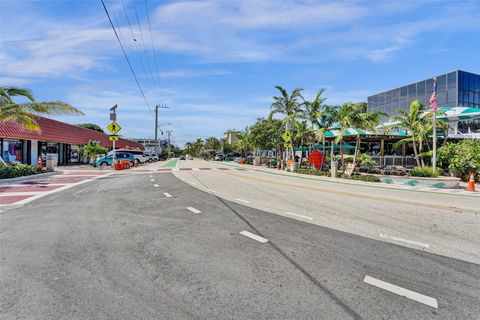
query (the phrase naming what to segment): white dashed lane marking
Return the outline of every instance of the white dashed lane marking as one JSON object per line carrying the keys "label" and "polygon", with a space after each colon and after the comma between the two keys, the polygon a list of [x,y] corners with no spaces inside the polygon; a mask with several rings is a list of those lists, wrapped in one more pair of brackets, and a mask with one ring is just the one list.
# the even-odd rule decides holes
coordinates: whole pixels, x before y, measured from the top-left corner
{"label": "white dashed lane marking", "polygon": [[243,231],[239,233],[247,237],[262,243],[265,243],[269,241],[268,239],[262,237],[247,231]]}
{"label": "white dashed lane marking", "polygon": [[396,241],[405,243],[422,247],[427,248],[429,248],[429,244],[425,243],[423,243],[407,239],[391,236],[383,234],[378,235],[382,238],[384,238]]}
{"label": "white dashed lane marking", "polygon": [[375,278],[371,277],[367,275],[364,279],[364,282],[396,294],[424,304],[434,308],[438,308],[438,304],[437,299],[406,289]]}
{"label": "white dashed lane marking", "polygon": [[285,214],[292,216],[297,217],[302,219],[311,221],[315,219],[312,217],[303,215],[290,212],[285,212]]}
{"label": "white dashed lane marking", "polygon": [[151,182],[154,182],[156,180],[154,179],[150,179]]}
{"label": "white dashed lane marking", "polygon": [[250,201],[238,198],[235,198],[236,201],[248,204],[249,202],[250,204]]}
{"label": "white dashed lane marking", "polygon": [[186,209],[192,212],[197,214],[201,213],[201,211],[195,208],[191,207],[187,207]]}
{"label": "white dashed lane marking", "polygon": [[171,198],[172,196],[172,195],[168,193],[162,193],[166,196],[164,197]]}
{"label": "white dashed lane marking", "polygon": [[159,188],[159,185],[157,184],[152,185],[156,188]]}

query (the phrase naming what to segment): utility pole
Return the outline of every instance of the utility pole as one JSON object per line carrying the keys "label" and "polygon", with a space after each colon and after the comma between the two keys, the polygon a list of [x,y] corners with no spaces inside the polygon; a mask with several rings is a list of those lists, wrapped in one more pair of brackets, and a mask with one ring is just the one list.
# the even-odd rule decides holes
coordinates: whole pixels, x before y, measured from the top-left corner
{"label": "utility pole", "polygon": [[156,105],[155,112],[155,155],[159,156],[158,155],[158,109],[165,109],[169,108],[167,106],[162,104],[163,105]]}

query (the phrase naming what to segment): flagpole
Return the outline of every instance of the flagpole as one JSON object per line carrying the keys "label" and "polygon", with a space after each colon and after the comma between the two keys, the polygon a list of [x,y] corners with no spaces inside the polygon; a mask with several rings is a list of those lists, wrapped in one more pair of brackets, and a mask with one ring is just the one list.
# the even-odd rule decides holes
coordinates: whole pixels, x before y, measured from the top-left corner
{"label": "flagpole", "polygon": [[433,137],[433,144],[432,163],[432,168],[435,173],[436,169],[436,164],[437,160],[436,153],[436,125],[437,102],[436,97],[437,85],[436,78],[433,78],[434,84],[434,101],[433,105],[431,102],[431,107],[433,110],[433,121],[432,125]]}
{"label": "flagpole", "polygon": [[436,139],[436,110],[434,110],[433,113],[434,113],[433,118],[433,123],[432,127],[433,131],[433,146],[432,163],[432,168],[435,173],[436,169]]}

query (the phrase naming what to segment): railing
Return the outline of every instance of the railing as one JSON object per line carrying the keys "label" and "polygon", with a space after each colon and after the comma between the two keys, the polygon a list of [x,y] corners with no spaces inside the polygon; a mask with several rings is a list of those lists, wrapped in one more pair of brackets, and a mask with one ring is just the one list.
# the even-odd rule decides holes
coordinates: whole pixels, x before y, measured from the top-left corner
{"label": "railing", "polygon": [[415,160],[413,156],[397,156],[393,155],[391,156],[374,156],[372,157],[373,159],[376,163],[376,167],[398,166],[409,167],[414,167],[415,165]]}

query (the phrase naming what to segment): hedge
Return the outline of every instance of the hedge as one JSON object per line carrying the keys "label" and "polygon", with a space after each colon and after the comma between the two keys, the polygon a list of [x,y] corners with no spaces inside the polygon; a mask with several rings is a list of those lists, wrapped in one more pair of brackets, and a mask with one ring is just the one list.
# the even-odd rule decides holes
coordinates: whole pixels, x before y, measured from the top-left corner
{"label": "hedge", "polygon": [[18,165],[10,166],[4,166],[0,167],[0,179],[5,179],[19,177],[24,176],[33,175],[46,172],[47,171],[30,165],[22,164],[16,164]]}

